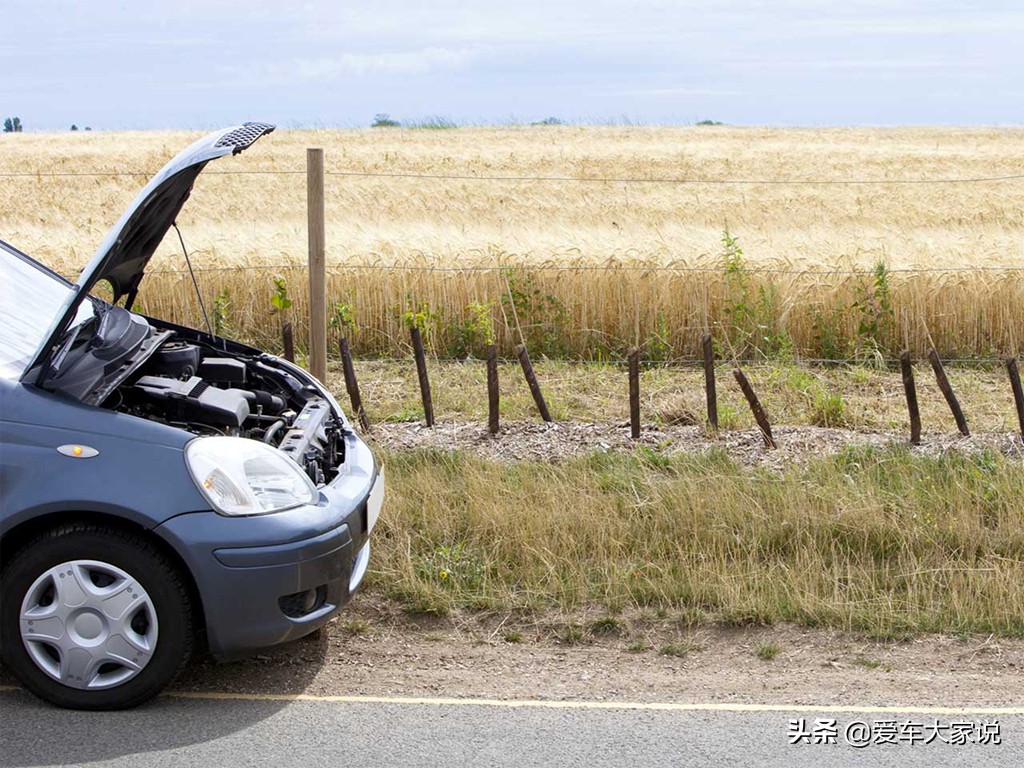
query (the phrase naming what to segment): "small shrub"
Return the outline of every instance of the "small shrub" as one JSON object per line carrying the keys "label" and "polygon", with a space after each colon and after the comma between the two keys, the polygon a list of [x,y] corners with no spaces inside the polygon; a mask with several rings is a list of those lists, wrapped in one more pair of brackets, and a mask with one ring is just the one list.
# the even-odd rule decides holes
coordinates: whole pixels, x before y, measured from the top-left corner
{"label": "small shrub", "polygon": [[383,128],[400,127],[400,123],[392,118],[386,113],[379,113],[374,116],[374,120],[371,124],[371,128]]}
{"label": "small shrub", "polygon": [[895,323],[895,315],[892,303],[891,286],[891,274],[885,262],[880,260],[874,267],[871,285],[862,285],[857,299],[852,306],[859,312],[859,320],[857,329],[858,341],[858,354],[866,353],[870,356],[881,352],[887,349],[894,333]]}
{"label": "small shrub", "polygon": [[766,641],[759,644],[756,649],[755,653],[758,658],[765,661],[772,661],[778,656],[781,651],[781,646],[775,641]]}
{"label": "small shrub", "polygon": [[849,340],[844,333],[842,324],[843,318],[842,309],[834,308],[827,310],[816,309],[812,314],[812,335],[814,343],[814,353],[823,360],[842,361],[848,358],[850,350]]}
{"label": "small shrub", "polygon": [[727,357],[745,358],[755,352],[764,357],[777,359],[791,357],[793,350],[792,338],[780,327],[779,296],[778,288],[770,281],[754,289],[751,275],[745,264],[743,252],[736,237],[726,227],[723,231],[721,240],[723,247],[722,255],[726,288],[726,303],[722,311],[730,322],[724,330],[728,344]]}
{"label": "small shrub", "polygon": [[648,649],[648,645],[642,641],[636,640],[629,643],[627,650],[632,653],[638,653]]}
{"label": "small shrub", "polygon": [[347,337],[358,331],[358,327],[356,323],[354,307],[350,304],[342,301],[338,301],[333,304],[331,308],[331,313],[328,323],[329,328],[337,332],[340,337]]}
{"label": "small shrub", "polygon": [[521,272],[514,269],[503,270],[507,289],[502,295],[502,302],[509,320],[514,323],[517,318],[527,345],[531,352],[551,357],[565,357],[569,355],[570,330],[568,313],[564,305],[556,296],[544,292],[536,284],[534,276],[529,271]]}
{"label": "small shrub", "polygon": [[464,358],[472,356],[482,357],[486,352],[486,347],[494,343],[494,329],[491,303],[473,301],[465,307],[466,319],[459,323],[454,323],[450,330],[449,356],[456,358]]}
{"label": "small shrub", "polygon": [[271,314],[279,314],[284,315],[293,303],[289,297],[286,279],[280,275],[273,278],[274,290],[271,296]]}
{"label": "small shrub", "polygon": [[503,639],[506,643],[513,644],[519,644],[522,640],[522,634],[517,631],[508,631],[502,634]]}

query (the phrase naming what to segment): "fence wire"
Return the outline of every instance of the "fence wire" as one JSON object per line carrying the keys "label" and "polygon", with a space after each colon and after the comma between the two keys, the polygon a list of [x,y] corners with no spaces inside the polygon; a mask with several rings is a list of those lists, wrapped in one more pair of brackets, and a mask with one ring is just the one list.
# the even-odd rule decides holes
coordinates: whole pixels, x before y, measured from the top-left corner
{"label": "fence wire", "polygon": [[[445,181],[484,181],[517,183],[524,182],[698,185],[776,185],[793,186],[816,185],[904,185],[998,183],[1024,180],[1024,174],[965,177],[881,179],[725,179],[678,177],[603,177],[437,174],[400,171],[388,172],[349,170],[325,170],[326,176]],[[0,178],[61,178],[86,177],[90,178],[151,177],[155,172],[141,171],[81,172],[77,171],[21,171],[17,172],[0,172]],[[218,175],[230,176],[245,175],[306,175],[306,169],[252,169],[248,170],[210,170],[204,172],[203,176]]]}

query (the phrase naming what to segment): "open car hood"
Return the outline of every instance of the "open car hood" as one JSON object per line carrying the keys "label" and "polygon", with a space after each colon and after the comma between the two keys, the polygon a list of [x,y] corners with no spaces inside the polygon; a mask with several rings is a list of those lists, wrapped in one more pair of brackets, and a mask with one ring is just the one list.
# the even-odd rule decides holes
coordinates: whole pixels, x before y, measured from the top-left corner
{"label": "open car hood", "polygon": [[69,326],[82,302],[97,283],[105,279],[110,283],[113,293],[112,304],[125,298],[125,306],[130,309],[147,265],[190,194],[196,178],[208,162],[226,155],[240,153],[262,136],[273,131],[275,126],[263,123],[248,122],[242,125],[219,130],[200,139],[182,151],[164,166],[142,190],[107,235],[75,283],[75,289],[57,316],[32,368],[47,367],[54,346]]}

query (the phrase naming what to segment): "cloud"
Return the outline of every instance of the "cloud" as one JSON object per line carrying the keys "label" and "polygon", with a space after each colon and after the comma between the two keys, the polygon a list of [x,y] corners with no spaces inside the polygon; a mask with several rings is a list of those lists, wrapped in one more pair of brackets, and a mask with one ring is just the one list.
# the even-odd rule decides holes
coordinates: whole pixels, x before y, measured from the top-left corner
{"label": "cloud", "polygon": [[385,74],[415,75],[438,71],[451,71],[465,68],[480,55],[482,49],[478,47],[464,48],[430,47],[415,50],[383,53],[345,53],[315,57],[303,57],[268,63],[254,73],[250,67],[240,71],[236,74],[283,82],[307,81],[320,82]]}
{"label": "cloud", "polygon": [[745,94],[742,90],[701,87],[668,87],[666,88],[647,88],[623,90],[619,92],[625,95],[644,97],[681,97],[694,96],[698,97],[737,96]]}

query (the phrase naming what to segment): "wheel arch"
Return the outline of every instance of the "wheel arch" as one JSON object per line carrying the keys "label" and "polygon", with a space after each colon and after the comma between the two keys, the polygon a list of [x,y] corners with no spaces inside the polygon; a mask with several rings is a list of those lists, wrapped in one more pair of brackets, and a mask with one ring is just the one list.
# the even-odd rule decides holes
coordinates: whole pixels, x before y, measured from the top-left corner
{"label": "wheel arch", "polygon": [[4,532],[0,540],[0,574],[5,570],[8,562],[31,540],[49,531],[66,525],[81,524],[95,525],[122,531],[139,537],[154,547],[171,562],[182,578],[187,589],[191,604],[192,619],[195,627],[201,634],[205,634],[205,613],[201,595],[192,573],[186,562],[172,544],[150,529],[124,517],[104,512],[69,510],[51,512],[26,520]]}

